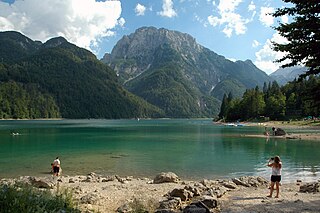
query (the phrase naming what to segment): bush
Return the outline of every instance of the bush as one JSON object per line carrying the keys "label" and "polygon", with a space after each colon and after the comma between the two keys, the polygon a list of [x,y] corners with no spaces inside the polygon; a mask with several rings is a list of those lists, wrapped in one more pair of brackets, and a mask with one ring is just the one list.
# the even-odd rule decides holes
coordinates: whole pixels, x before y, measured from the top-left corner
{"label": "bush", "polygon": [[80,212],[79,208],[76,208],[72,198],[72,194],[70,191],[66,190],[59,194],[53,195],[49,190],[37,189],[30,186],[18,184],[13,185],[1,184],[0,187],[0,212],[6,213],[7,212],[22,212],[26,213],[47,212],[57,213],[58,212]]}

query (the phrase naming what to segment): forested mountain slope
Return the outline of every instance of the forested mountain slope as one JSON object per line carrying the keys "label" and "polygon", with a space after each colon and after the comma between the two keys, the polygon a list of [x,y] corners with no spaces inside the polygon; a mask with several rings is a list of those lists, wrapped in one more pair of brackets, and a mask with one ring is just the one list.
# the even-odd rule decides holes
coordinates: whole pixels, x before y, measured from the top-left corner
{"label": "forested mountain slope", "polygon": [[[64,118],[123,118],[146,117],[156,117],[163,116],[163,111],[148,103],[127,91],[118,82],[116,74],[109,67],[102,63],[89,51],[78,47],[68,42],[63,38],[60,37],[52,39],[43,44],[32,40],[17,32],[0,32],[0,92],[0,103],[9,106],[0,108],[2,118],[26,118],[55,117],[60,116]],[[40,97],[47,97],[50,107],[40,104],[39,108],[53,109],[45,115],[36,114],[28,107],[31,105],[38,106],[31,100],[36,99],[33,93]],[[29,95],[25,97],[26,103],[18,104],[21,100],[20,93],[13,93],[12,89],[9,88],[13,85]],[[13,110],[16,105],[21,106],[21,109]],[[19,113],[23,111],[28,111],[28,113]]]}

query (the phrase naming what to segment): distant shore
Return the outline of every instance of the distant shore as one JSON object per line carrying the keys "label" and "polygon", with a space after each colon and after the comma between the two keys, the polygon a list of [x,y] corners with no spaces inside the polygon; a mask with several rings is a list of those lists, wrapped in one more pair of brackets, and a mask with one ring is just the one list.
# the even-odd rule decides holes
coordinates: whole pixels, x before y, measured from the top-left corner
{"label": "distant shore", "polygon": [[[122,177],[115,176],[109,177],[101,176],[94,173],[86,175],[54,177],[22,177],[15,179],[2,179],[0,182],[5,183],[12,183],[16,181],[33,180],[34,186],[45,186],[45,184],[54,184],[50,190],[55,193],[59,190],[68,189],[72,189],[75,200],[83,212],[116,212],[119,208],[124,210],[133,206],[145,206],[149,212],[153,212],[162,205],[174,206],[174,212],[178,213],[187,206],[203,198],[217,200],[217,206],[211,209],[211,212],[307,212],[320,212],[320,192],[305,193],[300,190],[300,186],[306,184],[300,181],[291,183],[282,184],[280,194],[280,198],[267,198],[269,191],[269,181],[259,177],[240,177],[233,180],[210,180],[194,181],[180,180],[155,184],[154,180],[146,178]],[[178,198],[175,204],[172,195],[170,199],[169,194],[175,194]],[[319,181],[314,183],[316,187],[319,186]],[[173,193],[173,191],[182,193]]]}
{"label": "distant shore", "polygon": [[54,120],[52,121],[59,120],[64,120],[64,118],[44,118],[28,119],[17,119],[9,118],[7,119],[0,119],[0,121],[35,121],[39,120],[40,121],[44,121],[49,120],[47,121]]}
{"label": "distant shore", "polygon": [[[288,133],[286,135],[282,136],[264,135],[264,132],[261,132],[261,134],[251,134],[239,135],[242,137],[248,137],[265,138],[288,139],[309,140],[320,141],[320,121],[290,121],[292,122],[286,121],[268,121],[266,122],[240,122],[239,124],[242,126],[247,126],[266,127],[269,132],[271,132],[272,127],[285,129],[284,130]],[[222,122],[216,122],[217,124],[226,125],[230,125],[230,123],[226,123]],[[237,126],[238,123],[231,123]],[[309,130],[312,132],[305,133],[305,132]],[[295,130],[292,134],[291,130]]]}
{"label": "distant shore", "polygon": [[320,131],[320,121],[307,120],[305,121],[271,121],[263,122],[262,124],[267,127],[272,127],[289,128],[296,128],[313,129],[319,129]]}

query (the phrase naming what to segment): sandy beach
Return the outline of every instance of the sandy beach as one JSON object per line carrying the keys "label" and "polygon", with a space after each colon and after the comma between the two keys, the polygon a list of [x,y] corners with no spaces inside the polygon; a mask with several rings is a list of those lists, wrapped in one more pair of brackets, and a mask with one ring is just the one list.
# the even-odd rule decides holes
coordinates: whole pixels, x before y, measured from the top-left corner
{"label": "sandy beach", "polygon": [[[302,182],[288,183],[281,186],[280,198],[267,198],[269,191],[268,187],[269,185],[268,181],[260,177],[242,177],[231,180],[203,180],[199,181],[181,180],[176,176],[172,177],[169,182],[155,183],[156,179],[110,176],[106,177],[92,173],[84,176],[40,177],[22,177],[15,179],[2,179],[1,183],[12,183],[16,181],[22,181],[27,182],[36,187],[40,187],[48,188],[54,193],[70,188],[73,192],[75,200],[82,212],[128,212],[136,206],[143,205],[148,212],[182,212],[191,204],[204,199],[211,199],[211,204],[216,202],[216,206],[209,208],[210,212],[320,212],[320,204],[319,181],[304,189],[316,191],[301,192],[300,187],[306,184]],[[170,207],[170,211],[161,209],[166,205]],[[177,199],[179,203],[171,203]],[[178,191],[182,193],[173,193]]]}

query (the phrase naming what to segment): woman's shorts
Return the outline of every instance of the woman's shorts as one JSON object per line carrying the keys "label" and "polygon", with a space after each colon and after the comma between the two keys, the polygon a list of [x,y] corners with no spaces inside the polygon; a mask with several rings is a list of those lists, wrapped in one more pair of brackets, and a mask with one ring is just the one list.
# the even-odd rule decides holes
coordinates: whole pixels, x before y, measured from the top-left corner
{"label": "woman's shorts", "polygon": [[53,169],[54,173],[59,173],[59,170],[60,168],[56,166],[55,165]]}
{"label": "woman's shorts", "polygon": [[280,182],[281,180],[281,175],[279,176],[272,175],[271,178],[271,182]]}

